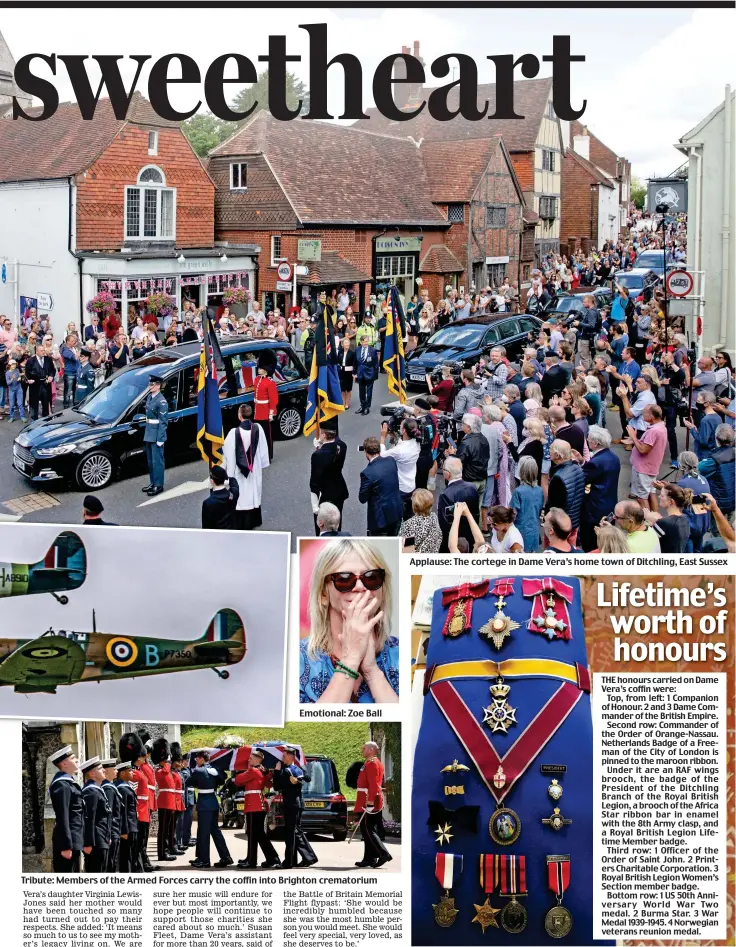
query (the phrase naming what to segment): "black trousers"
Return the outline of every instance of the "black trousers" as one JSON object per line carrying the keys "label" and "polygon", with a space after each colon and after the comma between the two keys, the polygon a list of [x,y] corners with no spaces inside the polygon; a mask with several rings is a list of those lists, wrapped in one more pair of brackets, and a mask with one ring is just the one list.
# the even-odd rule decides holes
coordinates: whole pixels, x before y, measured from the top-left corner
{"label": "black trousers", "polygon": [[177,821],[176,826],[176,840],[181,847],[186,847],[191,837],[192,824],[194,811],[193,806],[187,806],[186,810],[180,813],[180,817]]}
{"label": "black trousers", "polygon": [[107,869],[107,865],[108,849],[102,849],[94,846],[89,854],[85,853],[84,864],[84,871],[88,873],[104,873]]}
{"label": "black trousers", "polygon": [[106,868],[105,870],[109,873],[115,873],[119,871],[119,861],[120,837],[112,839],[108,850],[108,854]]}
{"label": "black trousers", "polygon": [[72,851],[72,855],[70,859],[63,858],[58,850],[54,850],[52,859],[53,865],[53,871],[59,873],[80,873],[80,851]]}
{"label": "black trousers", "polygon": [[274,432],[273,428],[274,422],[269,420],[262,420],[255,423],[261,424],[260,425],[265,434],[268,446],[269,460],[273,460],[273,448]]}
{"label": "black trousers", "polygon": [[174,817],[174,810],[166,809],[158,809],[158,816],[157,855],[160,860],[168,854],[173,854],[171,843]]}
{"label": "black trousers", "polygon": [[231,857],[222,832],[218,823],[219,809],[213,810],[198,810],[198,821],[196,855],[198,860],[205,864],[210,864],[210,840],[214,841],[217,852],[221,859],[227,859]]}
{"label": "black trousers", "polygon": [[[342,526],[342,513],[343,509],[344,501],[338,502],[331,501],[337,507],[340,513],[340,520],[337,527],[337,530],[340,531]],[[317,515],[313,514],[314,523],[315,527],[315,536],[319,536],[320,532],[319,528],[317,524]]]}
{"label": "black trousers", "polygon": [[283,862],[283,867],[294,867],[297,863],[299,855],[303,861],[311,861],[316,860],[317,856],[309,843],[305,834],[301,827],[302,810],[291,807],[284,809],[285,835],[285,852]]}
{"label": "black trousers", "polygon": [[180,810],[175,810],[173,813],[173,818],[171,826],[170,837],[169,844],[170,842],[170,851],[175,854],[175,850],[178,846],[177,838],[178,836],[178,825],[180,818],[184,813]]}
{"label": "black trousers", "polygon": [[150,822],[138,822],[138,831],[136,855],[142,867],[149,866],[150,862],[147,851],[148,841],[150,833]]}
{"label": "black trousers", "polygon": [[366,410],[369,410],[371,406],[374,380],[359,379],[359,394],[361,407]]}
{"label": "black trousers", "polygon": [[431,450],[426,451],[422,450],[417,458],[417,462],[415,484],[415,488],[427,489],[429,473],[434,463]]}
{"label": "black trousers", "polygon": [[398,535],[401,524],[401,521],[396,521],[398,522],[387,524],[384,528],[375,530],[367,530],[367,536],[389,536],[394,537]]}
{"label": "black trousers", "polygon": [[250,867],[257,867],[258,861],[258,851],[259,845],[267,862],[276,864],[279,860],[278,855],[265,830],[265,824],[266,812],[246,812],[246,830],[248,842],[247,862]]}
{"label": "black trousers", "polygon": [[382,840],[383,829],[382,822],[382,811],[372,813],[365,813],[361,822],[361,834],[364,844],[364,850],[363,861],[366,862],[379,858],[392,859]]}
{"label": "black trousers", "polygon": [[663,412],[667,433],[668,443],[671,461],[677,460],[678,454],[678,449],[676,428],[677,420],[677,405],[663,405]]}
{"label": "black trousers", "polygon": [[138,856],[137,847],[137,832],[129,832],[127,839],[121,837],[119,845],[118,870],[121,873],[139,872],[142,870]]}
{"label": "black trousers", "polygon": [[39,413],[39,401],[41,406],[41,412],[42,416],[47,416],[50,414],[51,398],[51,386],[45,382],[35,381],[29,387],[29,410],[32,420],[38,419]]}
{"label": "black trousers", "polygon": [[579,542],[584,552],[590,552],[597,548],[598,544],[598,539],[594,529],[597,524],[590,521],[581,521],[578,536]]}

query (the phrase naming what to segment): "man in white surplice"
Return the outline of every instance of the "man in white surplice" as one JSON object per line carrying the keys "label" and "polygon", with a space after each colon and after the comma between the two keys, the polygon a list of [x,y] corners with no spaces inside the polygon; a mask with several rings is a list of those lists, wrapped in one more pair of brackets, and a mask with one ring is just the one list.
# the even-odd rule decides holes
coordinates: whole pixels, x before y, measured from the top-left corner
{"label": "man in white surplice", "polygon": [[261,508],[262,486],[262,469],[269,466],[268,443],[265,433],[259,424],[252,421],[252,405],[241,403],[238,413],[240,423],[228,433],[224,443],[223,452],[224,464],[229,480],[236,478],[240,491],[233,524],[235,529],[250,530],[262,525]]}

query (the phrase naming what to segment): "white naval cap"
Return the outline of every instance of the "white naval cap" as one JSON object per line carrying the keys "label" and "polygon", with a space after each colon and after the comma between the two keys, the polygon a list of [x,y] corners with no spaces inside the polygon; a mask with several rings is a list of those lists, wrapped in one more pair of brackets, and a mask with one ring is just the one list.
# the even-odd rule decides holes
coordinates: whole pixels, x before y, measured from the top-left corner
{"label": "white naval cap", "polygon": [[116,771],[119,772],[125,769],[129,769],[133,766],[132,762],[128,761],[124,761],[119,763],[115,767]]}
{"label": "white naval cap", "polygon": [[101,760],[100,763],[103,768],[111,768],[115,767],[117,762],[116,758],[107,758]]}
{"label": "white naval cap", "polygon": [[80,764],[80,770],[84,773],[100,765],[102,761],[99,756],[94,756],[85,761]]}
{"label": "white naval cap", "polygon": [[67,745],[52,753],[48,758],[48,760],[53,763],[57,764],[74,755],[74,751],[71,745]]}

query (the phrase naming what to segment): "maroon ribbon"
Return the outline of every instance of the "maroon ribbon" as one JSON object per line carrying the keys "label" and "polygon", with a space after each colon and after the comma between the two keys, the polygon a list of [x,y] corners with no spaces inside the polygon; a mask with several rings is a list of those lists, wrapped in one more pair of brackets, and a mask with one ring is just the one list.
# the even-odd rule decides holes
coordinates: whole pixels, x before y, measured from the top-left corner
{"label": "maroon ribbon", "polygon": [[[473,600],[487,596],[490,580],[487,579],[477,583],[467,583],[454,587],[443,589],[442,594],[442,606],[447,608],[455,603],[460,603],[466,619],[466,626],[470,627],[472,616],[472,610]],[[448,636],[450,624],[455,614],[455,609],[451,608],[446,617],[443,628],[443,636]]]}
{"label": "maroon ribbon", "polygon": [[524,597],[534,597],[531,615],[527,625],[529,630],[541,634],[547,634],[547,627],[543,624],[535,623],[534,618],[547,618],[547,611],[546,596],[551,594],[555,597],[553,606],[555,619],[564,624],[563,628],[554,629],[554,636],[559,639],[568,640],[572,637],[570,618],[567,607],[573,601],[574,591],[572,587],[561,581],[550,577],[522,579],[522,593]]}
{"label": "maroon ribbon", "polygon": [[513,594],[514,586],[514,578],[506,578],[504,579],[497,579],[491,592],[491,595],[498,596],[508,596]]}

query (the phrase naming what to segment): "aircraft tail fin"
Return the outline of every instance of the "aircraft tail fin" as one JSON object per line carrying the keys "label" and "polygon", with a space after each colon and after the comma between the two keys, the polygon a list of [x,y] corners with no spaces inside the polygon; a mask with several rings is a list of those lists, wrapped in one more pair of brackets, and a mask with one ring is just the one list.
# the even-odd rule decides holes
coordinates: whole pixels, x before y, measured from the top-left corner
{"label": "aircraft tail fin", "polygon": [[65,590],[76,589],[85,582],[87,571],[87,560],[85,547],[80,537],[72,531],[62,531],[51,545],[43,559],[35,565],[42,568],[64,570],[64,577],[59,583],[59,588]]}
{"label": "aircraft tail fin", "polygon": [[245,631],[243,622],[237,612],[229,608],[225,608],[218,611],[210,622],[206,631],[202,638],[198,639],[198,643],[217,642],[238,642],[245,645]]}

